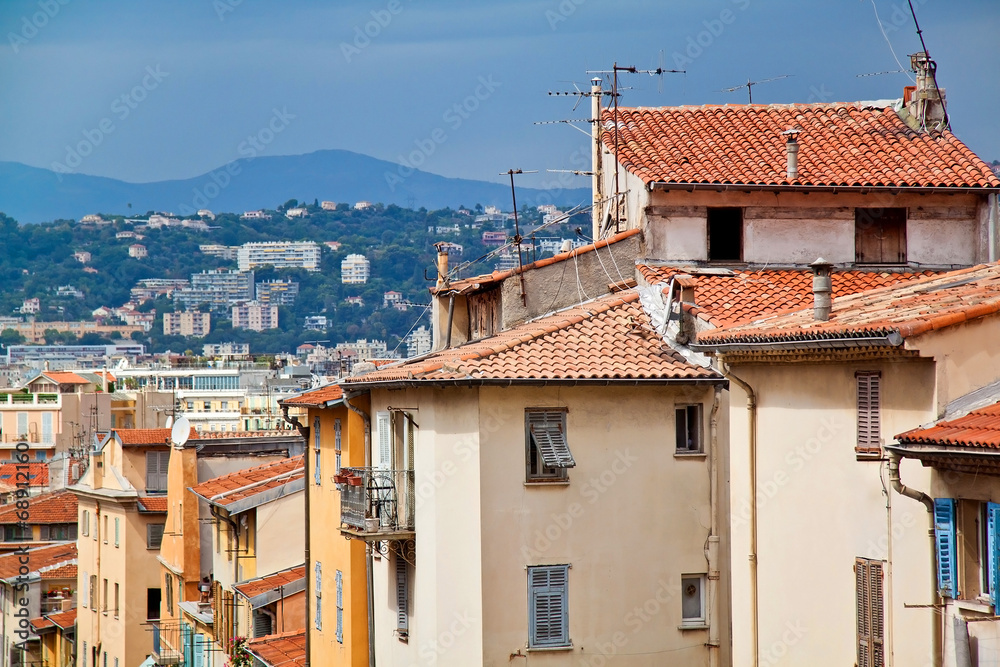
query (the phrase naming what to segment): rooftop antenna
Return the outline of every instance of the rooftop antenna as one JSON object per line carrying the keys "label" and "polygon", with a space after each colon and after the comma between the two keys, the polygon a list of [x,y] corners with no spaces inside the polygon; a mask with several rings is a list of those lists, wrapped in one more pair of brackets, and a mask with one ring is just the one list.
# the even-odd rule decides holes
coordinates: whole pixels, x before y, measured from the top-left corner
{"label": "rooftop antenna", "polygon": [[[939,103],[941,104],[943,117],[942,121],[943,127],[947,128],[951,124],[945,103],[936,79],[936,62],[932,60],[927,49],[914,9],[912,0],[908,0],[908,4],[914,23],[917,35],[921,43],[922,52],[926,61],[926,68],[932,79]],[[914,57],[911,55],[911,67],[915,62]]]}
{"label": "rooftop antenna", "polygon": [[752,104],[752,87],[758,85],[786,78],[794,75],[780,75],[778,76],[756,81],[751,81],[748,76],[747,82],[731,88],[722,89],[715,92],[734,92],[741,89],[746,88],[748,93],[748,103]]}
{"label": "rooftop antenna", "polygon": [[509,175],[511,186],[515,231],[515,235],[513,241],[517,248],[522,303],[526,306],[526,291],[523,267],[522,246],[522,238],[519,231],[519,225],[518,212],[516,204],[516,197],[514,181],[514,174],[537,173],[537,171],[526,171],[519,169],[510,169],[506,172],[499,173],[502,175]]}
{"label": "rooftop antenna", "polygon": [[864,73],[856,75],[856,78],[861,78],[865,77],[878,76],[890,74],[903,73],[908,73],[907,70],[899,69],[897,70],[882,71],[878,72]]}

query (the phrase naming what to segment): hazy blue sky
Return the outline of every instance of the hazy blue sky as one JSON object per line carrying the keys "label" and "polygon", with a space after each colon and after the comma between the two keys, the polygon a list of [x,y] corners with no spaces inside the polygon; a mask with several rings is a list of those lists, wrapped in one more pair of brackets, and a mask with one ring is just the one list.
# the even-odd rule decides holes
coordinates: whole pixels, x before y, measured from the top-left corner
{"label": "hazy blue sky", "polygon": [[[903,73],[859,78],[857,74],[899,69],[876,21],[872,0],[508,0],[488,3],[441,0],[376,0],[371,2],[302,0],[0,0],[0,128],[0,159],[51,168],[57,163],[78,172],[141,181],[190,177],[249,154],[296,154],[337,147],[395,161],[413,154],[425,171],[491,180],[508,167],[542,170],[575,166],[587,138],[566,125],[532,125],[536,121],[590,116],[585,103],[574,112],[572,100],[549,97],[546,92],[587,85],[589,69],[607,69],[614,63],[655,68],[662,49],[665,67],[687,69],[686,75],[665,75],[661,94],[653,77],[626,75],[622,105],[746,103],[746,92],[717,92],[747,80],[793,75],[755,88],[754,102],[852,101],[898,97],[909,80]],[[997,113],[1000,108],[1000,3],[996,0],[914,0],[930,53],[939,63],[939,81],[947,90],[954,131],[986,160],[1000,159]],[[905,0],[874,0],[889,40],[903,65],[919,46]],[[70,155],[81,142],[87,155]]]}

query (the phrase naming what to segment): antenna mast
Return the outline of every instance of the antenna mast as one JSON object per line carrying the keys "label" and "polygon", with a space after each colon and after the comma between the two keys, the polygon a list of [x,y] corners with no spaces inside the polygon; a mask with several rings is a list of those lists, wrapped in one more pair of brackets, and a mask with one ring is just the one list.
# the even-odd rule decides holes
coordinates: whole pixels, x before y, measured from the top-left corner
{"label": "antenna mast", "polygon": [[515,228],[515,235],[513,239],[514,244],[517,248],[522,303],[526,306],[526,292],[522,251],[522,238],[519,231],[519,226],[514,179],[514,174],[533,173],[537,173],[537,171],[524,171],[520,169],[510,169],[506,172],[502,172],[500,175],[508,174],[510,178]]}

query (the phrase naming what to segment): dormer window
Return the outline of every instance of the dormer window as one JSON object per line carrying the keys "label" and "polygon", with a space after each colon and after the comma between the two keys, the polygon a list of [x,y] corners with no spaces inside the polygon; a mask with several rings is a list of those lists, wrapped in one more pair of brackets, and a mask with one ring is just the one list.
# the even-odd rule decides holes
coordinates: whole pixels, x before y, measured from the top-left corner
{"label": "dormer window", "polygon": [[734,207],[708,208],[707,217],[707,224],[708,236],[707,241],[709,261],[730,262],[743,262],[743,209]]}
{"label": "dormer window", "polygon": [[906,225],[907,212],[905,208],[856,208],[855,213],[856,262],[860,264],[901,264],[907,262]]}

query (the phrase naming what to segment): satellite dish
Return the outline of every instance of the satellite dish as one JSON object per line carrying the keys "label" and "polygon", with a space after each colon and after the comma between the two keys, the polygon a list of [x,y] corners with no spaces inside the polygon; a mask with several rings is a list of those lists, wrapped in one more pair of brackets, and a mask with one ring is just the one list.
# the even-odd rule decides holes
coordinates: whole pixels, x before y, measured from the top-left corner
{"label": "satellite dish", "polygon": [[184,416],[181,416],[176,420],[171,429],[171,441],[176,447],[181,447],[186,443],[190,436],[190,430],[191,428],[189,419]]}
{"label": "satellite dish", "polygon": [[173,415],[169,415],[166,420],[165,427],[167,428],[171,428],[173,424],[174,419]]}

